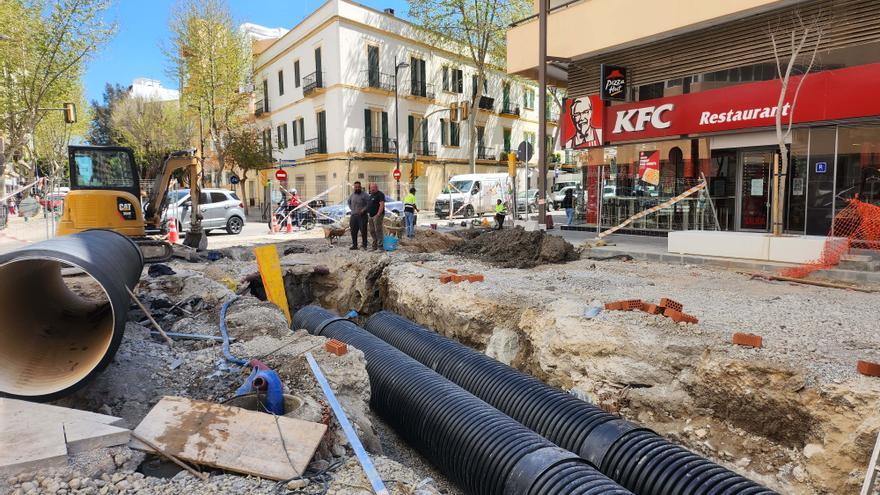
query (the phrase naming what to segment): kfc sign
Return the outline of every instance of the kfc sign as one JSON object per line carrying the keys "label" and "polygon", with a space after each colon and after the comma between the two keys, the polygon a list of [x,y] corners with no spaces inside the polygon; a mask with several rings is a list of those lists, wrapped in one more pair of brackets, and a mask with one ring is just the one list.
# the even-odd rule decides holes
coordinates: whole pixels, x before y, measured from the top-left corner
{"label": "kfc sign", "polygon": [[671,122],[664,119],[663,115],[668,112],[674,109],[674,104],[664,104],[664,105],[644,107],[616,112],[616,117],[614,127],[612,133],[617,134],[625,132],[645,131],[647,124],[656,129],[665,129],[671,127]]}
{"label": "kfc sign", "polygon": [[809,76],[800,87],[795,106],[794,95],[800,83],[800,77],[792,77],[781,108],[777,106],[781,88],[779,80],[754,82],[677,96],[617,105],[608,107],[606,141],[610,143],[745,129],[767,128],[774,126],[779,112],[785,125],[790,121],[795,124],[880,116],[880,98],[874,96],[880,84],[880,64],[868,64],[848,68],[818,72]]}
{"label": "kfc sign", "polygon": [[600,95],[602,100],[607,100],[626,101],[626,68],[621,66],[615,66],[602,64],[600,68],[601,76],[601,82]]}
{"label": "kfc sign", "polygon": [[568,149],[581,149],[603,145],[603,118],[604,102],[596,95],[586,97],[564,99],[562,113],[560,120],[562,147]]}

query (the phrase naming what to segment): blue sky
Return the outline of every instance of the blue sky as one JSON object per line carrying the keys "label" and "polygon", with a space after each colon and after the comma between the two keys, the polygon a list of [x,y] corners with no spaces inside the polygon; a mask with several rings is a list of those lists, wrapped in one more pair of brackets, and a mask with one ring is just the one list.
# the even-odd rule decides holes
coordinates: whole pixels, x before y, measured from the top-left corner
{"label": "blue sky", "polygon": [[[170,35],[168,28],[169,14],[176,0],[116,0],[107,15],[118,23],[118,31],[114,38],[100,51],[88,65],[84,78],[84,84],[87,100],[100,100],[106,83],[117,83],[128,86],[134,78],[145,77],[162,80],[163,86],[176,89],[176,82],[167,76],[168,63],[161,48],[169,44]],[[227,0],[237,23],[250,22],[266,26],[291,28],[324,3],[324,0]],[[389,7],[394,8],[398,16],[405,16],[407,9],[406,0],[359,0],[363,4],[380,10]]]}

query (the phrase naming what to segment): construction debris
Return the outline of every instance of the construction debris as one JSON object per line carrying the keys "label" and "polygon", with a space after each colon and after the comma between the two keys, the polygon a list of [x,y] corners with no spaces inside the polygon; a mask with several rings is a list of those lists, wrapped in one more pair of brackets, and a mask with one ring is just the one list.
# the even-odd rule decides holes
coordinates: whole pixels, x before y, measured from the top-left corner
{"label": "construction debris", "polygon": [[[327,429],[326,425],[283,416],[276,416],[229,406],[177,397],[164,397],[150,412],[134,431],[137,437],[146,439],[162,451],[186,461],[269,479],[282,480],[297,476],[305,470]],[[129,444],[134,449],[152,452],[150,446],[135,439]]]}
{"label": "construction debris", "polygon": [[649,314],[666,316],[677,323],[688,323],[695,324],[699,321],[697,318],[682,311],[683,307],[682,304],[668,298],[663,298],[656,304],[646,303],[638,299],[622,300],[604,304],[606,310],[632,311],[637,309]]}
{"label": "construction debris", "polygon": [[[473,229],[478,235],[467,239],[463,242],[452,247],[448,252],[488,262],[504,268],[528,268],[549,263],[561,263],[577,259],[578,255],[571,244],[559,236],[547,234],[544,230],[527,231],[520,227],[515,227],[510,229],[494,230],[483,230]],[[462,235],[471,235],[467,229]]]}

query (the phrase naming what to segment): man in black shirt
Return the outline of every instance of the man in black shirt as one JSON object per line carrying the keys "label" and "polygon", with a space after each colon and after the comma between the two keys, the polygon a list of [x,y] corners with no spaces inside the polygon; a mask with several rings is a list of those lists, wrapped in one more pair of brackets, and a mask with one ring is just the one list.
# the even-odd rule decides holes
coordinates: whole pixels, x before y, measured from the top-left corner
{"label": "man in black shirt", "polygon": [[348,205],[351,211],[350,221],[350,225],[352,240],[352,250],[357,250],[358,236],[360,232],[362,239],[362,249],[367,250],[368,227],[367,212],[369,205],[369,195],[363,190],[359,181],[353,183],[353,191],[348,200]]}
{"label": "man in black shirt", "polygon": [[369,203],[368,212],[369,219],[368,222],[370,235],[372,238],[372,250],[377,250],[383,241],[383,225],[385,201],[385,196],[383,192],[379,191],[376,183],[370,183],[369,186],[370,193],[369,194],[370,199]]}

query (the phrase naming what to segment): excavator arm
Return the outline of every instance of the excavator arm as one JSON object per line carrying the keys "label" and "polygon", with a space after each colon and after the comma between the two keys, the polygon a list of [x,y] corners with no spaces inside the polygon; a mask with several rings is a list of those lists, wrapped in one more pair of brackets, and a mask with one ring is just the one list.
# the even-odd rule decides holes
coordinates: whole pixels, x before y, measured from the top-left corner
{"label": "excavator arm", "polygon": [[147,209],[145,213],[145,223],[148,230],[161,230],[161,217],[166,205],[167,192],[172,176],[176,171],[185,169],[188,173],[190,185],[191,216],[190,227],[184,240],[185,245],[199,249],[204,249],[206,245],[206,238],[202,229],[202,214],[199,205],[201,189],[201,157],[193,150],[187,150],[170,153],[166,158],[161,171],[155,178]]}

